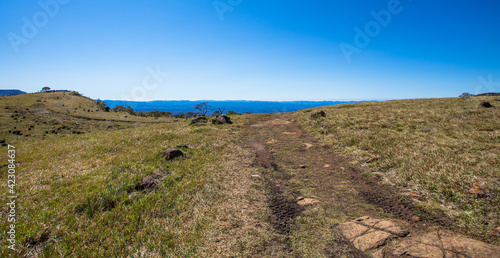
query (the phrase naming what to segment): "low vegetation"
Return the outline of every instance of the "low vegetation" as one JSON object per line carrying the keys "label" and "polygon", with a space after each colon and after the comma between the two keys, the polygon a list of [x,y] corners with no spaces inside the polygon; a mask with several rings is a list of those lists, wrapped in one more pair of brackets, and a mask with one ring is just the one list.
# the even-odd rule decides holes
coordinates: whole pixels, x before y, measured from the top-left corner
{"label": "low vegetation", "polygon": [[[324,256],[331,247],[338,243],[333,228],[338,224],[370,212],[381,216],[385,213],[359,197],[360,188],[350,185],[352,173],[362,172],[367,177],[375,177],[413,199],[416,205],[428,211],[440,210],[452,217],[458,226],[481,239],[495,243],[499,240],[492,230],[500,225],[500,172],[498,167],[500,150],[500,114],[497,107],[487,108],[478,106],[483,99],[495,106],[500,105],[495,97],[409,100],[351,104],[311,109],[285,114],[239,114],[228,110],[232,124],[212,124],[207,117],[190,120],[162,114],[148,116],[132,114],[126,110],[107,110],[104,104],[71,92],[47,92],[4,97],[0,101],[0,139],[16,147],[18,205],[16,209],[16,255],[30,257],[64,257],[68,256],[97,257],[120,256],[124,257],[265,256]],[[303,197],[320,201],[316,206],[305,206],[280,219],[276,207],[292,205]],[[182,149],[183,156],[167,161],[161,152],[173,148]],[[0,161],[0,178],[7,178],[7,159]],[[7,228],[7,209],[2,209],[0,227]],[[0,256],[5,257],[12,254],[8,248],[1,248]],[[287,235],[281,232],[280,223],[286,223]],[[298,124],[312,132],[313,136],[304,133]],[[7,246],[6,238],[1,238],[0,245]],[[332,148],[341,155],[332,157]],[[342,249],[344,245],[336,245],[333,251]],[[7,192],[2,190],[0,196],[5,199]]]}
{"label": "low vegetation", "polygon": [[[99,111],[94,101],[83,97],[60,92],[3,97],[0,103],[0,114],[1,118],[0,137],[10,144],[16,146],[18,167],[18,183],[15,189],[21,204],[17,207],[16,246],[19,255],[31,257],[36,256],[48,257],[73,255],[90,257],[125,256],[184,256],[201,255],[209,249],[216,250],[216,245],[202,243],[208,233],[216,237],[224,228],[219,219],[224,218],[231,212],[220,215],[220,207],[215,203],[228,198],[224,193],[225,186],[220,183],[222,175],[227,176],[231,161],[227,158],[228,153],[234,159],[239,156],[228,127],[207,124],[203,127],[192,127],[184,120],[174,122],[173,118],[154,119],[137,116],[126,117],[120,113]],[[154,190],[142,189],[134,187],[149,175],[160,175],[159,184]],[[183,149],[184,157],[166,161],[159,152],[177,146]],[[0,176],[7,179],[7,159],[0,162]],[[8,226],[6,216],[8,210],[3,209],[0,225],[4,229]],[[7,257],[10,250],[2,247],[0,256]],[[21,134],[8,133],[11,128],[21,130]],[[0,244],[4,246],[9,245],[3,237]],[[1,197],[5,199],[6,191],[2,191]],[[71,133],[74,129],[81,133]]]}
{"label": "low vegetation", "polygon": [[[484,108],[479,105],[482,100],[487,100],[494,105],[500,104],[495,97],[468,97],[466,98],[402,100],[368,103],[347,104],[300,111],[301,121],[306,129],[311,131],[325,143],[335,146],[338,152],[342,152],[352,157],[352,163],[367,167],[373,176],[380,177],[383,182],[396,186],[405,195],[412,196],[416,204],[428,210],[441,210],[454,219],[459,226],[469,233],[487,239],[498,239],[494,229],[500,225],[500,112],[498,108]],[[311,114],[323,109],[326,114],[325,118],[318,116],[311,118]],[[474,184],[480,187],[484,194],[474,194]]]}

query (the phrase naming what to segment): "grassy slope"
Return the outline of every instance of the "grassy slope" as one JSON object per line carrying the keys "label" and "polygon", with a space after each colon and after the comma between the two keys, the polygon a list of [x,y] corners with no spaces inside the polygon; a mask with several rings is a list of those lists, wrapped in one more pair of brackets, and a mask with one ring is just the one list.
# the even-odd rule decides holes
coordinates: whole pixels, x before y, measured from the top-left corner
{"label": "grassy slope", "polygon": [[[199,127],[189,126],[185,120],[141,118],[97,111],[92,101],[82,97],[47,93],[0,98],[0,139],[17,146],[18,175],[21,182],[16,187],[19,197],[17,233],[19,253],[25,255],[66,256],[70,255],[89,256],[161,256],[252,255],[264,249],[273,235],[267,220],[268,212],[262,191],[256,189],[250,175],[257,173],[251,166],[254,154],[242,148],[237,140],[243,121],[255,119],[252,115],[239,116],[233,126],[208,125]],[[479,99],[464,100],[458,99],[408,100],[374,103],[349,104],[323,108],[328,114],[327,119],[311,120],[309,110],[297,112],[306,128],[314,132],[320,139],[353,156],[353,163],[363,164],[370,156],[381,155],[381,159],[366,166],[372,171],[380,172],[384,181],[395,185],[405,192],[413,192],[421,196],[415,199],[426,208],[444,210],[474,234],[495,241],[490,230],[499,226],[499,116],[498,108],[484,109],[477,106]],[[171,172],[156,191],[130,194],[128,190],[147,175],[167,172]],[[180,144],[200,144],[199,148],[187,149],[185,158],[167,162],[159,155],[160,151]],[[468,190],[473,182],[479,182],[488,190],[488,197],[479,199],[469,195]],[[6,210],[2,209],[0,227],[7,228]],[[7,133],[15,127],[24,131],[22,136]],[[72,129],[60,129],[58,134],[44,132],[65,126]],[[7,168],[0,170],[0,178],[7,178]],[[9,249],[1,248],[0,256],[5,256]],[[436,126],[430,131],[421,130],[427,126]],[[7,242],[2,237],[0,245],[6,246]],[[85,134],[73,134],[74,129]],[[6,190],[0,196],[5,199]],[[0,151],[7,152],[3,146]]]}
{"label": "grassy slope", "polygon": [[[65,256],[70,255],[103,257],[111,255],[186,256],[214,253],[245,252],[244,246],[238,242],[246,238],[245,243],[263,244],[262,234],[252,233],[251,237],[244,232],[238,235],[239,239],[229,239],[222,234],[229,227],[246,224],[237,213],[241,211],[240,202],[225,204],[228,199],[242,200],[242,195],[228,190],[222,182],[232,182],[233,190],[241,174],[235,174],[235,164],[250,163],[250,155],[239,148],[229,126],[210,125],[199,127],[190,126],[183,120],[173,123],[171,119],[163,119],[169,123],[158,123],[157,119],[130,117],[126,118],[137,123],[123,123],[121,114],[107,113],[97,111],[78,114],[96,118],[106,118],[105,122],[70,117],[60,110],[66,107],[72,110],[76,104],[87,110],[93,108],[93,102],[83,97],[46,94],[32,94],[3,98],[1,102],[2,127],[0,137],[17,148],[18,180],[16,188],[19,204],[17,208],[17,235],[19,255]],[[156,191],[131,193],[129,189],[147,175],[162,173],[170,172]],[[182,144],[190,144],[196,146],[185,150],[186,157],[167,162],[160,156],[159,151]],[[57,134],[44,134],[46,130],[68,124],[86,133],[76,134],[62,130]],[[24,131],[37,120],[41,122],[29,131],[30,136],[9,134],[6,130],[14,126]],[[7,209],[2,209],[0,226],[5,229],[7,225]],[[7,178],[7,168],[1,168],[0,173],[1,178]],[[6,256],[10,251],[6,248],[1,248],[0,256]],[[15,120],[10,116],[22,112],[22,116]],[[219,247],[215,240],[226,243],[224,247]],[[0,245],[7,246],[6,239],[1,238]],[[241,246],[233,250],[227,248],[233,245]],[[5,199],[6,191],[2,191],[1,197]],[[7,153],[7,148],[2,146],[1,150]],[[44,124],[46,120],[56,122]],[[2,188],[7,189],[4,182]],[[6,157],[2,163],[7,163]]]}
{"label": "grassy slope", "polygon": [[[431,99],[403,100],[369,103],[348,104],[300,111],[303,125],[309,130],[314,132],[325,143],[333,144],[340,152],[346,152],[354,158],[352,163],[367,166],[371,172],[386,182],[395,185],[404,193],[414,195],[416,203],[430,210],[435,209],[442,210],[456,220],[458,224],[472,234],[496,241],[494,228],[500,226],[500,119],[499,102],[494,97],[463,99]],[[477,182],[482,185],[488,194],[487,198],[477,198],[467,191]],[[328,118],[310,119],[311,111],[325,110]],[[481,99],[486,99],[498,107],[486,109],[478,106]],[[381,156],[379,160],[369,164],[364,162],[375,156]]]}
{"label": "grassy slope", "polygon": [[[84,97],[74,95],[64,92],[58,92],[56,93],[47,93],[27,94],[4,97],[0,97],[0,118],[2,122],[0,125],[0,139],[5,139],[12,143],[23,142],[53,137],[59,135],[65,135],[107,131],[132,127],[141,125],[137,123],[149,123],[170,122],[174,120],[170,118],[159,118],[133,117],[128,114],[120,112],[106,112],[98,111],[95,101]],[[12,131],[20,131],[22,135],[13,134]]]}

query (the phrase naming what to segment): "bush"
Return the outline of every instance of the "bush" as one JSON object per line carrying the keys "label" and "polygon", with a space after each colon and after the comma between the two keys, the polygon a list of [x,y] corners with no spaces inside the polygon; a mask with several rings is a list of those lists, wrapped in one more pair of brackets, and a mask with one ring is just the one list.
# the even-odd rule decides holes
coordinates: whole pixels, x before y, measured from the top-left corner
{"label": "bush", "polygon": [[465,100],[466,99],[470,98],[470,97],[474,96],[474,95],[467,92],[463,93],[459,96],[459,97]]}
{"label": "bush", "polygon": [[227,115],[241,115],[241,113],[237,113],[237,112],[229,110],[227,113]]}

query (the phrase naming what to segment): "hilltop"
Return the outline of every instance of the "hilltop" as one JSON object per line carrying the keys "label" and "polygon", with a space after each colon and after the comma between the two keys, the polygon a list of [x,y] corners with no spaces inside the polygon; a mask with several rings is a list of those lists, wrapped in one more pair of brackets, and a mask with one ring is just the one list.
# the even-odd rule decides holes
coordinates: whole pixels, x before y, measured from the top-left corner
{"label": "hilltop", "polygon": [[[347,104],[307,109],[286,113],[229,115],[234,124],[191,123],[191,119],[142,117],[123,112],[107,112],[94,100],[70,92],[51,92],[2,97],[0,103],[0,139],[16,147],[17,176],[19,181],[15,188],[20,205],[16,209],[17,254],[23,256],[142,256],[151,257],[174,256],[249,256],[272,257],[288,256],[321,257],[337,256],[358,257],[369,255],[401,254],[423,256],[427,252],[470,256],[479,255],[492,256],[499,251],[500,178],[499,163],[500,115],[498,98],[488,96],[465,99],[421,99]],[[183,152],[183,156],[168,160],[161,153],[173,147]],[[0,162],[0,176],[7,178],[8,160]],[[478,105],[484,99],[495,107],[485,108]],[[10,254],[10,249],[2,249],[2,257]],[[8,225],[5,218],[0,224],[6,229]],[[9,243],[3,238],[0,243],[6,247]]]}

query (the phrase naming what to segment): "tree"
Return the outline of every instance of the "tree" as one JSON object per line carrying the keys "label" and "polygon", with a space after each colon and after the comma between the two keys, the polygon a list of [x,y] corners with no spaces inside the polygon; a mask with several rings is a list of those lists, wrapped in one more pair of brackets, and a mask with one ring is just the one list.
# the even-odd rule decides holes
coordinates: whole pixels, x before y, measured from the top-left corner
{"label": "tree", "polygon": [[467,99],[473,96],[473,95],[467,92],[463,93],[459,96],[459,97],[463,99]]}
{"label": "tree", "polygon": [[[104,103],[106,102],[104,102],[99,99],[96,102],[96,104],[99,110],[103,110],[106,111],[106,109],[107,105]],[[108,109],[107,111],[109,111],[109,106]]]}
{"label": "tree", "polygon": [[46,86],[42,88],[41,91],[42,92],[48,92],[52,89],[51,88]]}
{"label": "tree", "polygon": [[221,113],[221,115],[224,114],[225,108],[220,109],[222,108],[217,108],[220,115]]}
{"label": "tree", "polygon": [[206,114],[207,114],[210,109],[211,111],[211,106],[209,106],[207,102],[202,102],[195,106],[194,110],[196,110],[200,111],[200,112],[202,116],[206,116]]}

